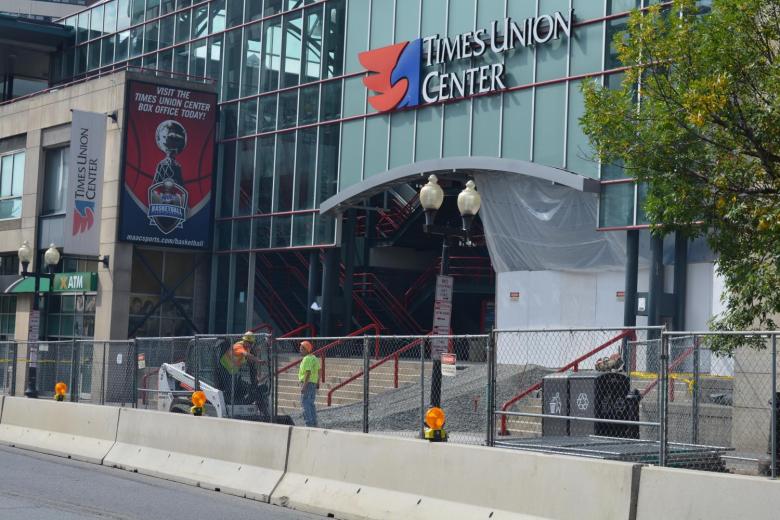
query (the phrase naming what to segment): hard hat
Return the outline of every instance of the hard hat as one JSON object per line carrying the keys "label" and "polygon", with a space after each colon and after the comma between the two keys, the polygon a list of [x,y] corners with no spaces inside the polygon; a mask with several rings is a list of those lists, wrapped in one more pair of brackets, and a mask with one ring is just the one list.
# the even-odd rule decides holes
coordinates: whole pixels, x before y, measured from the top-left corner
{"label": "hard hat", "polygon": [[314,348],[311,342],[307,340],[305,340],[300,343],[300,345],[306,352],[310,353],[312,352]]}
{"label": "hard hat", "polygon": [[245,332],[242,338],[242,340],[253,344],[255,343],[256,339],[254,332],[250,331],[246,331],[248,332]]}

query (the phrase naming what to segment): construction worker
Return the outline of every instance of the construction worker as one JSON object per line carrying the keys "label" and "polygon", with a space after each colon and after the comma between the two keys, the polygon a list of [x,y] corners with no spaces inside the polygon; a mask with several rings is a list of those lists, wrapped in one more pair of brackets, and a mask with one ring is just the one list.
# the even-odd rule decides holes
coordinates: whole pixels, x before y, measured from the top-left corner
{"label": "construction worker", "polygon": [[248,360],[259,366],[266,363],[252,353],[251,349],[257,341],[253,331],[247,331],[240,340],[227,349],[220,359],[221,385],[222,389],[230,403],[233,403],[232,392],[235,391],[236,403],[240,402],[245,395],[251,402],[259,402],[262,391],[259,385],[246,383],[238,374]]}
{"label": "construction worker", "polygon": [[299,351],[303,357],[299,367],[299,372],[298,376],[301,387],[301,402],[305,424],[309,427],[317,427],[317,419],[315,402],[317,390],[319,386],[320,360],[312,354],[313,350],[313,346],[311,342],[303,340],[300,344]]}

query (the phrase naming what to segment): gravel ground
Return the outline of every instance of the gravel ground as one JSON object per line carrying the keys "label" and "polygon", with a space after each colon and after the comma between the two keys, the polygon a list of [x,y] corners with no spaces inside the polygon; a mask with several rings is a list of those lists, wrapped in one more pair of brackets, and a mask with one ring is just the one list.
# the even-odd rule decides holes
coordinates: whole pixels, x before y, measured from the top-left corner
{"label": "gravel ground", "polygon": [[[446,430],[461,442],[484,444],[486,437],[487,366],[483,363],[460,363],[455,377],[443,377],[442,407],[447,414]],[[369,405],[369,431],[399,434],[410,437],[417,437],[422,419],[420,384],[406,384],[398,389],[371,397]],[[509,365],[498,365],[496,402],[498,406],[525,388],[539,381],[548,371],[540,368]],[[318,425],[323,428],[362,432],[363,402],[349,405],[318,409]],[[430,399],[430,380],[426,379],[424,387],[424,401],[426,408]],[[303,424],[303,417],[299,414],[292,416],[296,424]]]}

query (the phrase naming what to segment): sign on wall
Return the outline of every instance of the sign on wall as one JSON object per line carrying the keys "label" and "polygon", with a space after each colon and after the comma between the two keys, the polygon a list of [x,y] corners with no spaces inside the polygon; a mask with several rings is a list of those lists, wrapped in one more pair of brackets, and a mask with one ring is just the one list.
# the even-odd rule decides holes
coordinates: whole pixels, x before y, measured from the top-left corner
{"label": "sign on wall", "polygon": [[106,114],[72,110],[72,117],[68,183],[67,187],[66,216],[63,241],[64,252],[72,255],[99,256],[102,189],[105,158],[106,126]]}
{"label": "sign on wall", "polygon": [[[497,57],[505,53],[541,45],[571,35],[573,14],[571,9],[566,17],[559,11],[515,21],[509,17],[492,22],[489,28],[482,28],[452,37],[430,36],[400,43],[359,53],[358,59],[369,74],[363,78],[364,85],[377,94],[368,97],[369,104],[376,110],[381,112],[456,99],[466,98],[505,90],[509,87],[503,60],[486,60],[485,64],[476,61],[488,52]],[[467,66],[452,72],[445,72],[442,66],[459,61],[468,62]]]}
{"label": "sign on wall", "polygon": [[167,247],[200,248],[209,247],[217,101],[216,94],[133,81],[128,84],[126,133],[124,147],[123,183],[119,232],[119,240]]}

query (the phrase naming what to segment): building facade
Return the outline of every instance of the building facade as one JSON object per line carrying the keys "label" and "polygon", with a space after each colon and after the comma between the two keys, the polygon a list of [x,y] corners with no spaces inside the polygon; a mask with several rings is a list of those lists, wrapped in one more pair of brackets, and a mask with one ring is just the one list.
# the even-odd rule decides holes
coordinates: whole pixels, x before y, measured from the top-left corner
{"label": "building facade", "polygon": [[[115,72],[131,67],[155,81],[173,77],[188,83],[214,85],[219,103],[212,248],[205,263],[194,263],[187,250],[132,246],[106,234],[102,239],[123,248],[131,281],[106,316],[112,316],[110,330],[101,330],[103,275],[93,258],[82,269],[100,273],[94,337],[109,338],[201,332],[235,332],[267,323],[283,333],[309,321],[326,333],[344,333],[374,321],[386,332],[424,332],[429,330],[440,243],[424,237],[416,193],[431,172],[440,176],[448,194],[458,192],[467,178],[475,178],[484,204],[472,244],[454,244],[451,272],[456,278],[454,332],[480,332],[495,326],[562,326],[631,324],[623,309],[636,292],[626,287],[626,270],[639,272],[637,290],[649,291],[649,248],[642,206],[644,191],[618,167],[598,164],[578,121],[585,110],[581,87],[584,80],[617,86],[624,76],[611,39],[625,27],[629,11],[656,2],[642,0],[240,0],[108,0],[59,21],[73,36],[52,57],[50,82],[71,94],[116,80]],[[46,145],[29,139],[43,130],[13,119],[18,111],[0,107],[0,149],[2,165],[25,161],[20,194],[13,176],[0,196],[1,225],[20,228],[4,244],[18,244],[57,201],[27,198],[58,158]],[[677,306],[700,325],[716,310],[717,282],[706,250],[683,262],[698,285],[678,286],[682,278],[655,248],[655,261],[667,265],[666,292],[678,293]],[[150,314],[179,273],[198,272],[176,309],[164,306]],[[450,196],[439,219],[458,218]],[[117,133],[123,124],[121,100],[100,110],[120,112]],[[64,316],[56,338],[71,326]],[[50,124],[67,126],[67,114]],[[121,143],[107,149],[121,156]],[[162,269],[152,277],[149,266]],[[650,319],[672,318],[671,312]]]}

